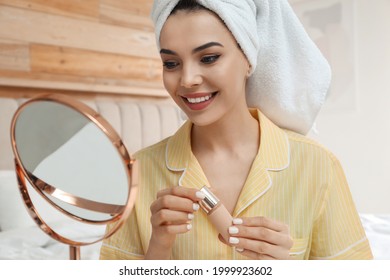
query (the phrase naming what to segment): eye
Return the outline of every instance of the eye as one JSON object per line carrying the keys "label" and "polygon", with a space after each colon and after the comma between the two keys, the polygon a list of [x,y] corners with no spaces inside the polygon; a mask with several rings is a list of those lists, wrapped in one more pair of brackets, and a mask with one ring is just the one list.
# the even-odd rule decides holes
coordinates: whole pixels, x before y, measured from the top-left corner
{"label": "eye", "polygon": [[208,55],[206,56],[205,56],[201,58],[201,62],[207,64],[211,64],[218,60],[220,56],[221,55]]}
{"label": "eye", "polygon": [[166,61],[164,62],[163,63],[163,67],[169,70],[171,70],[175,68],[179,65],[179,63],[174,61]]}

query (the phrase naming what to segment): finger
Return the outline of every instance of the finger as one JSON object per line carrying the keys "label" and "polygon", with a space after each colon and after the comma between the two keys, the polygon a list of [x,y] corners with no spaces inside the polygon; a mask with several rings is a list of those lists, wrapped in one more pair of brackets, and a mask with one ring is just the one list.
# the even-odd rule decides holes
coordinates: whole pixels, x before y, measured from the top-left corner
{"label": "finger", "polygon": [[289,249],[262,241],[248,239],[244,238],[230,237],[229,242],[232,245],[238,248],[254,252],[260,255],[266,255],[273,258],[278,259],[288,259],[289,257]]}
{"label": "finger", "polygon": [[289,226],[285,224],[275,220],[265,217],[244,217],[242,218],[234,219],[232,224],[239,225],[244,225],[250,227],[263,227],[279,232],[289,232]]}
{"label": "finger", "polygon": [[190,199],[171,195],[165,195],[161,197],[160,197],[151,204],[150,211],[151,209],[152,214],[156,213],[162,209],[167,209],[191,213],[198,210],[199,208],[199,204],[195,203]]}
{"label": "finger", "polygon": [[176,234],[180,234],[185,233],[191,230],[192,226],[191,224],[183,224],[179,225],[165,225],[160,227],[159,230],[160,231],[163,233],[169,234],[171,235]]}
{"label": "finger", "polygon": [[190,222],[194,217],[195,216],[191,213],[181,212],[168,209],[163,209],[159,211],[156,214],[151,216],[151,223],[153,226],[157,226],[165,224],[182,224]]}
{"label": "finger", "polygon": [[166,195],[171,195],[190,199],[195,202],[202,200],[205,197],[203,193],[196,189],[192,188],[188,188],[176,186],[176,187],[167,188],[162,190],[157,193],[157,198],[159,198]]}
{"label": "finger", "polygon": [[288,234],[279,232],[263,227],[257,226],[259,227],[253,227],[238,225],[229,227],[229,233],[231,236],[263,241],[271,244],[278,245],[290,249],[293,244],[293,240]]}
{"label": "finger", "polygon": [[219,235],[218,233],[218,239],[223,243],[229,246],[231,246],[231,244],[229,244],[228,240],[225,240],[220,233]]}

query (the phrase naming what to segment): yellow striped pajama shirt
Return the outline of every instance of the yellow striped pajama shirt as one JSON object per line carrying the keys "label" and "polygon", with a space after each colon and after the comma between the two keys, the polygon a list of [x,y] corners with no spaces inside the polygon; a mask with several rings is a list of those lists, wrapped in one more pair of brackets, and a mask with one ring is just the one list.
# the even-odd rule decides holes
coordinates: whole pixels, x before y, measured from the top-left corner
{"label": "yellow striped pajama shirt", "polygon": [[[232,217],[245,217],[264,216],[288,224],[294,243],[290,253],[293,259],[372,259],[372,254],[352,198],[342,167],[334,155],[316,142],[304,136],[277,127],[257,109],[250,109],[251,114],[259,121],[261,135],[258,153],[253,163],[234,210]],[[119,231],[102,244],[100,259],[143,259],[148,247],[151,234],[150,214],[150,205],[156,198],[156,194],[159,190],[173,186],[180,186],[199,189],[205,185],[210,186],[197,160],[191,151],[190,139],[192,123],[187,121],[174,135],[154,145],[139,151],[135,156],[139,165],[140,186],[135,206],[129,218]],[[247,259],[232,248],[218,241],[218,234],[203,211],[196,211],[192,229],[187,233],[177,235],[170,259]]]}

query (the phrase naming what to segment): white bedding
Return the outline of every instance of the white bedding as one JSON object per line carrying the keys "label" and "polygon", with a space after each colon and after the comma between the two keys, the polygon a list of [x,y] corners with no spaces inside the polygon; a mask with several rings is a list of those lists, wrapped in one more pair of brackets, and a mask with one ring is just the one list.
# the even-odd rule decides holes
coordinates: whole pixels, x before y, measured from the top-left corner
{"label": "white bedding", "polygon": [[[65,260],[69,259],[69,246],[59,242],[49,236],[36,226],[30,226],[25,228],[16,229],[0,232],[0,259],[7,260]],[[63,232],[72,236],[83,236],[97,240],[105,232],[100,230],[93,230],[89,232],[82,230],[74,223],[70,223],[66,221],[56,223],[56,227],[64,229]],[[100,242],[89,245],[81,246],[81,251],[80,255],[82,260],[95,260],[99,259],[99,254],[101,243]],[[81,242],[84,239],[80,238]]]}
{"label": "white bedding", "polygon": [[[29,215],[23,202],[17,186],[15,171],[11,170],[0,170],[0,259],[11,259],[15,260],[28,259],[37,259],[41,260],[50,259],[60,259],[65,260],[69,259],[69,246],[59,242],[52,238],[41,230],[35,223]],[[97,226],[82,224],[72,219],[59,215],[57,211],[36,194],[34,196],[32,191],[30,195],[35,206],[42,211],[40,213],[49,226],[61,235],[82,242],[90,242],[98,240],[104,233],[104,225]],[[99,259],[100,242],[93,244],[81,247],[81,259]]]}
{"label": "white bedding", "polygon": [[388,214],[379,215],[369,214],[362,214],[360,215],[362,222],[363,226],[365,229],[367,237],[369,240],[372,251],[375,259],[382,260],[390,260],[390,215]]}

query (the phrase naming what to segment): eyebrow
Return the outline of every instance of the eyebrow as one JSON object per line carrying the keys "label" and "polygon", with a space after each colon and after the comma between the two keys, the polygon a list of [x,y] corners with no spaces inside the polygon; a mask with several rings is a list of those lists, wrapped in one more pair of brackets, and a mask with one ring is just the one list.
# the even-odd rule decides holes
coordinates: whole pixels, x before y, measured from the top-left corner
{"label": "eyebrow", "polygon": [[[201,51],[205,49],[209,48],[213,46],[218,46],[222,47],[224,46],[220,43],[216,42],[211,42],[204,44],[192,50],[192,52],[193,54]],[[177,55],[177,53],[171,50],[167,49],[161,49],[160,52],[160,54]]]}

